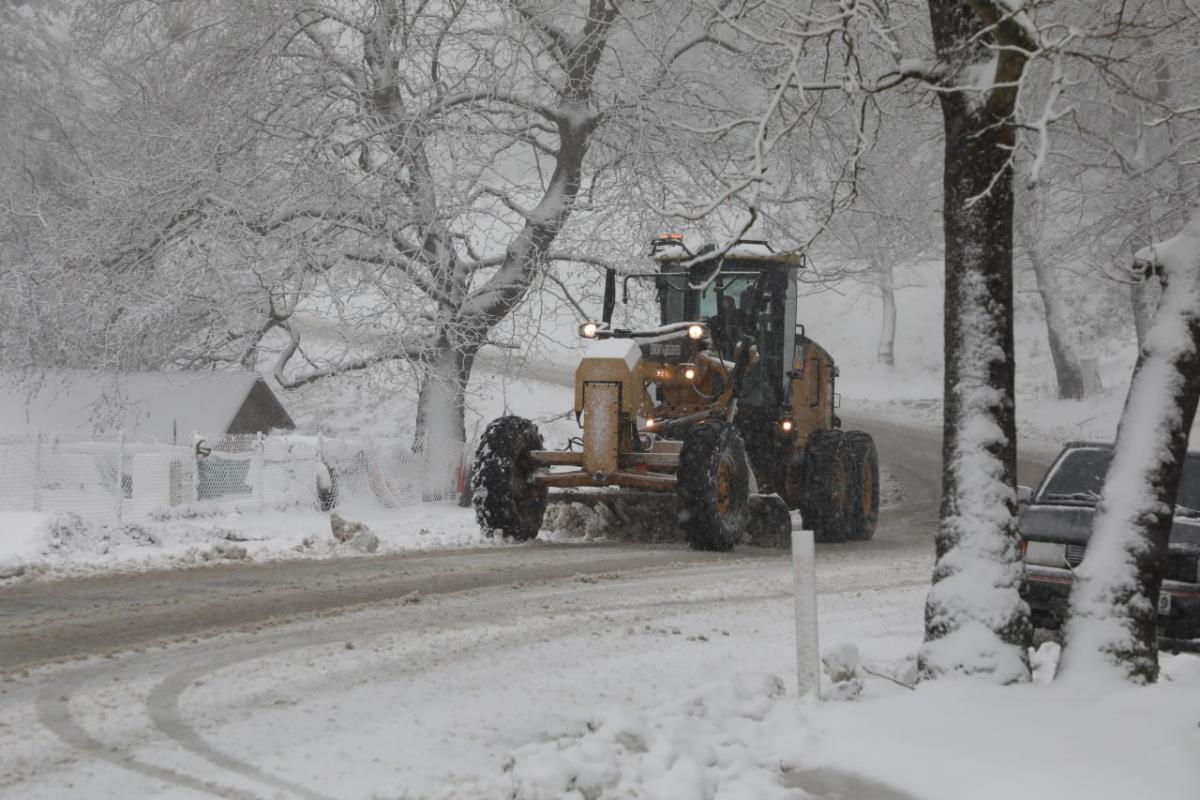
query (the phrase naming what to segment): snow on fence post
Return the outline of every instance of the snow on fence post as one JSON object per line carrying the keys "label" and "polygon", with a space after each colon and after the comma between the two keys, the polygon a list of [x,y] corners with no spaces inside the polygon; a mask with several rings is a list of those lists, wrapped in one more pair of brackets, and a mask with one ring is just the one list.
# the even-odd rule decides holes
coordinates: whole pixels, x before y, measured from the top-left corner
{"label": "snow on fence post", "polygon": [[815,568],[815,547],[813,530],[792,530],[791,542],[793,560],[798,692],[799,697],[810,693],[815,699],[820,699],[820,669]]}
{"label": "snow on fence post", "polygon": [[265,449],[262,432],[255,432],[254,453],[251,462],[251,468],[253,472],[252,483],[253,496],[260,510],[265,507]]}
{"label": "snow on fence post", "polygon": [[[200,498],[200,489],[201,485],[200,476],[200,445],[203,440],[198,432],[194,430],[192,440],[192,451],[189,459],[191,478],[191,485],[186,502],[189,504],[199,502]],[[182,498],[183,493],[181,490],[180,495],[180,502],[184,502]]]}

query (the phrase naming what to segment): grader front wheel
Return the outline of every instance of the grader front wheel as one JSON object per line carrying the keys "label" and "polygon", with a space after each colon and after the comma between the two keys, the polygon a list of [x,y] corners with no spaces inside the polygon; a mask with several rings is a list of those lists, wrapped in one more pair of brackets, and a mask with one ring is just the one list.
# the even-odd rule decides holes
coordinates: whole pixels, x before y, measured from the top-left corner
{"label": "grader front wheel", "polygon": [[744,534],[749,518],[749,473],[743,441],[734,427],[718,420],[694,426],[683,438],[678,471],[677,498],[679,521],[685,539],[694,550],[730,551]]}
{"label": "grader front wheel", "polygon": [[499,535],[519,541],[535,538],[540,530],[548,500],[548,491],[532,482],[537,467],[529,453],[543,449],[543,440],[536,426],[528,420],[513,415],[496,419],[488,426],[480,440],[472,470],[471,485],[477,520],[487,537]]}

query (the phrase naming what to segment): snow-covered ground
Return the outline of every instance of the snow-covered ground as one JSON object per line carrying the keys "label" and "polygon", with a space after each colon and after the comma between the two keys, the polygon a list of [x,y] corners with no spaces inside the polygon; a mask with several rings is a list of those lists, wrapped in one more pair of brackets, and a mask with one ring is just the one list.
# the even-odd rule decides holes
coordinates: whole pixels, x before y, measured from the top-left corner
{"label": "snow-covered ground", "polygon": [[821,633],[827,651],[853,642],[862,658],[854,679],[825,687],[827,697],[852,698],[820,702],[796,699],[789,562],[753,560],[428,597],[351,614],[40,669],[0,684],[0,796],[16,798],[105,797],[275,797],[571,798],[902,798],[1191,798],[1200,779],[1200,658],[1165,657],[1165,680],[1155,686],[1047,684],[1054,645],[1039,652],[1040,682],[1005,689],[970,680],[943,680],[908,689],[876,674],[908,682],[919,638],[930,558],[846,554],[817,560]]}
{"label": "snow-covered ground", "polygon": [[[534,798],[977,798],[1191,798],[1200,786],[1200,657],[1164,655],[1164,677],[1155,687],[1048,682],[1058,654],[1052,644],[1035,653],[1036,682],[1004,689],[973,681],[941,680],[910,689],[933,553],[911,549],[823,550],[818,559],[822,639],[843,657],[857,649],[861,664],[848,681],[826,682],[824,703],[795,698],[790,584],[786,562],[748,562],[466,592],[76,663],[41,668],[0,682],[0,797],[28,798],[152,796]],[[200,565],[234,559],[320,558],[359,553],[333,542],[327,513],[292,511],[169,519],[105,529],[32,514],[0,514],[0,573],[9,583],[99,571]],[[875,366],[869,312],[826,302],[801,310],[810,334],[830,347],[842,364],[843,413],[880,416],[935,429],[940,423],[940,318],[920,311],[935,305],[921,290],[902,293],[897,368]],[[1112,439],[1132,358],[1128,348],[1101,362],[1106,394],[1077,404],[1053,400],[1043,378],[1018,381],[1022,446],[1049,455],[1070,438]],[[514,377],[485,359],[478,373],[472,420],[485,420],[506,410],[538,419],[552,446],[574,432],[569,418],[571,358],[567,349]],[[470,510],[440,502],[392,512],[366,506],[341,510],[379,535],[379,552],[484,545]],[[377,406],[346,420],[359,432],[388,429]]]}
{"label": "snow-covered ground", "polygon": [[[87,522],[77,517],[20,512],[0,512],[0,582],[55,577],[59,578],[115,570],[123,571],[188,567],[221,562],[370,556],[347,543],[339,543],[332,534],[330,513],[292,509],[287,511],[218,512],[208,515],[163,519],[144,519],[120,525]],[[379,539],[377,553],[493,545],[493,541],[482,536],[472,510],[459,508],[452,502],[436,502],[389,510],[369,503],[337,510],[348,520],[365,524]]]}

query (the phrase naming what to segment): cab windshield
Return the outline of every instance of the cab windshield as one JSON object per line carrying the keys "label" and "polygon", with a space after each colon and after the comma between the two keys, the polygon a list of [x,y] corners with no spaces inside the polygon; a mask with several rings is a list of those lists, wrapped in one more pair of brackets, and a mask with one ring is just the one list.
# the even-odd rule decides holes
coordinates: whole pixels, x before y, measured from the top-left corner
{"label": "cab windshield", "polygon": [[747,311],[743,298],[747,289],[753,285],[758,276],[733,276],[729,277],[718,277],[699,293],[699,318],[710,318],[720,314],[738,313],[743,314]]}

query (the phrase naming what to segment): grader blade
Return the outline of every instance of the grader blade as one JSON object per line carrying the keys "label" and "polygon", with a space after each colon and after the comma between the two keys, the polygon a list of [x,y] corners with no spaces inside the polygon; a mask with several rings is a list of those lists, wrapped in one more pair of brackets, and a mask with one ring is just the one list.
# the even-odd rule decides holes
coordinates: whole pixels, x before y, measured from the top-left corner
{"label": "grader blade", "polygon": [[[625,490],[599,491],[559,491],[551,493],[542,528],[571,537],[606,538],[645,543],[684,542],[679,524],[677,500],[674,494]],[[763,547],[790,547],[791,517],[785,502],[777,495],[755,495],[749,497],[749,520],[743,543]]]}

